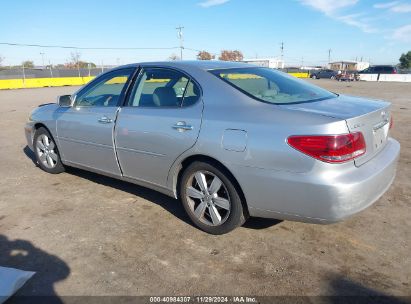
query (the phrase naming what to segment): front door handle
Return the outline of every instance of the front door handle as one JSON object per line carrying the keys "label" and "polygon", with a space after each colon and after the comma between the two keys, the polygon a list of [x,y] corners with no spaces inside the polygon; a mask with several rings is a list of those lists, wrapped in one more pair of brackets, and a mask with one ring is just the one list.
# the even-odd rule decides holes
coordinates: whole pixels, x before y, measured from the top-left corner
{"label": "front door handle", "polygon": [[193,130],[193,126],[185,124],[187,123],[183,121],[180,121],[178,122],[171,127],[174,129],[175,129],[180,132],[188,131]]}
{"label": "front door handle", "polygon": [[113,120],[106,116],[101,117],[99,120],[98,118],[98,122],[104,124],[108,124],[113,122]]}

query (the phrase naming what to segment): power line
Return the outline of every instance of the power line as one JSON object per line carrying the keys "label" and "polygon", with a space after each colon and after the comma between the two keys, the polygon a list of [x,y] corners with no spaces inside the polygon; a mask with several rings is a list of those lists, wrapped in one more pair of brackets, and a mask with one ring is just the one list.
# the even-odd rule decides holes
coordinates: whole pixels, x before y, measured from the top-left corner
{"label": "power line", "polygon": [[4,42],[0,42],[0,45],[16,46],[27,47],[31,47],[52,48],[70,49],[85,50],[165,50],[178,49],[181,47],[79,47],[75,46],[53,45],[46,45],[32,44],[14,43]]}

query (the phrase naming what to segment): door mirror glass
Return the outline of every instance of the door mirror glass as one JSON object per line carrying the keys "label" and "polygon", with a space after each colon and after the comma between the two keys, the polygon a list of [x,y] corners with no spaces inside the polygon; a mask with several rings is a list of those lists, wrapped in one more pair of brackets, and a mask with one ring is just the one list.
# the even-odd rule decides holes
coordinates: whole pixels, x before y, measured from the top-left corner
{"label": "door mirror glass", "polygon": [[63,96],[58,96],[57,101],[58,105],[61,107],[71,107],[72,103],[72,100],[71,95],[61,95]]}

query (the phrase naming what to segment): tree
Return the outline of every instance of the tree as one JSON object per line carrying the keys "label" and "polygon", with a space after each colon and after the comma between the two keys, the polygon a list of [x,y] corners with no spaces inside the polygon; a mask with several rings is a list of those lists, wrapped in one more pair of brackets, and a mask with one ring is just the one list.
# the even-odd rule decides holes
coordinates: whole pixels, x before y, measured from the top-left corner
{"label": "tree", "polygon": [[80,61],[81,53],[80,54],[77,50],[76,52],[71,52],[70,55],[70,62],[73,63],[78,63]]}
{"label": "tree", "polygon": [[64,66],[64,68],[72,69],[83,68],[88,68],[88,67],[90,63],[90,68],[95,68],[96,66],[97,65],[91,62],[82,61],[80,60],[81,54],[78,52],[72,52],[68,61]]}
{"label": "tree", "polygon": [[235,50],[222,50],[220,56],[219,55],[219,60],[228,61],[242,61],[244,57],[241,51]]}
{"label": "tree", "polygon": [[22,66],[24,66],[24,68],[34,68],[34,64],[33,61],[27,60],[22,62]]}
{"label": "tree", "polygon": [[90,64],[90,68],[96,68],[96,64],[92,62],[79,61],[79,64],[80,68],[88,68]]}
{"label": "tree", "polygon": [[405,54],[402,54],[400,58],[399,57],[400,64],[400,68],[406,69],[410,69],[411,67],[411,51],[409,51]]}
{"label": "tree", "polygon": [[68,69],[75,69],[80,68],[80,63],[79,65],[81,55],[80,53],[76,51],[77,52],[72,52],[70,53],[70,57],[64,66]]}
{"label": "tree", "polygon": [[176,60],[180,60],[180,57],[177,55],[173,53],[173,54],[170,55],[169,60],[176,61]]}
{"label": "tree", "polygon": [[200,51],[197,55],[197,59],[200,60],[211,60],[215,59],[215,55],[213,55],[206,51]]}

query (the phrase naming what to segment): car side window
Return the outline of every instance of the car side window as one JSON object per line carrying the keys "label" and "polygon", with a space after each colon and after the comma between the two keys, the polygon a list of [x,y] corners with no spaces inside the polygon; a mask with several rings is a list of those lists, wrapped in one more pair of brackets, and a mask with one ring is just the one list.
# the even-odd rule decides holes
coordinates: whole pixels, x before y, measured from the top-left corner
{"label": "car side window", "polygon": [[191,79],[186,88],[183,101],[183,106],[190,106],[194,104],[199,100],[201,96],[201,92],[200,89],[197,84],[196,85]]}
{"label": "car side window", "polygon": [[102,76],[94,82],[90,83],[90,87],[86,86],[76,97],[75,106],[80,107],[105,107],[116,106],[119,104],[122,93],[129,78],[133,71],[133,69],[123,69],[125,70],[114,71]]}
{"label": "car side window", "polygon": [[374,67],[374,71],[375,73],[379,73],[383,72],[383,68],[381,67]]}
{"label": "car side window", "polygon": [[199,95],[199,91],[194,88],[192,81],[185,75],[181,72],[165,68],[144,68],[140,74],[138,83],[134,88],[128,103],[129,106],[138,107],[182,107],[184,102],[184,106],[194,103],[198,100]]}

